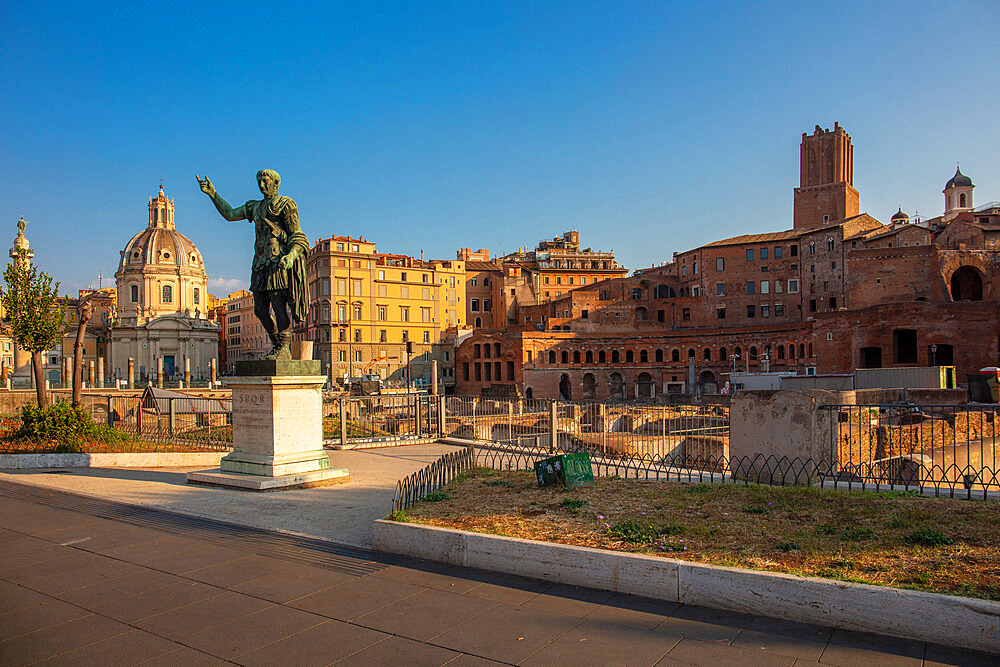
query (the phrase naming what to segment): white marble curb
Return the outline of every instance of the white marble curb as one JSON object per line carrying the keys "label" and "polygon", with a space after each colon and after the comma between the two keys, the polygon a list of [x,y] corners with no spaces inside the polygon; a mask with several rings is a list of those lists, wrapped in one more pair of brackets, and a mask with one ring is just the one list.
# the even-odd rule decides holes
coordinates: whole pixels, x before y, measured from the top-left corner
{"label": "white marble curb", "polygon": [[0,469],[75,468],[93,467],[108,468],[147,468],[213,466],[218,467],[220,460],[227,452],[161,453],[152,452],[148,453],[91,453],[33,454],[0,454]]}
{"label": "white marble curb", "polygon": [[375,550],[445,563],[659,599],[852,630],[877,633],[964,648],[1000,652],[1000,606],[998,602],[800,576],[710,565],[672,559],[484,534],[424,525],[380,520],[373,524],[372,545]]}

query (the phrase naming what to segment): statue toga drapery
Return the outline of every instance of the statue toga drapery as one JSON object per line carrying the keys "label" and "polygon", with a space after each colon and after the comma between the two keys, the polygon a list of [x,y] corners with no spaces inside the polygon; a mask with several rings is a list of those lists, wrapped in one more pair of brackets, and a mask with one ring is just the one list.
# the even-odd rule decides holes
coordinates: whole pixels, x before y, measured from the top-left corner
{"label": "statue toga drapery", "polygon": [[305,265],[308,241],[300,229],[296,202],[288,196],[278,196],[279,175],[273,170],[265,169],[257,173],[257,182],[264,199],[249,201],[234,209],[218,194],[209,179],[196,177],[203,192],[210,197],[220,214],[228,221],[247,220],[255,225],[255,240],[250,285],[254,298],[254,311],[271,340],[272,348],[264,359],[291,358],[289,346],[291,323],[288,312],[296,323],[305,321],[309,305],[309,296]]}

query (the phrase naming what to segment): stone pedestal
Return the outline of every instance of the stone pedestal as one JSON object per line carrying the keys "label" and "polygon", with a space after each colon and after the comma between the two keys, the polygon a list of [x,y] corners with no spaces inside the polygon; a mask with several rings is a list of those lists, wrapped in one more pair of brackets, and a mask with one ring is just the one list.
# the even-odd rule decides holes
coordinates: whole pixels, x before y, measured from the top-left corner
{"label": "stone pedestal", "polygon": [[[237,368],[238,376],[226,378],[223,382],[232,388],[233,451],[222,459],[218,470],[188,473],[188,482],[212,484],[256,490],[270,490],[349,482],[349,472],[344,469],[332,469],[323,443],[321,390],[326,378],[319,374],[300,375],[296,373],[314,370],[308,362],[279,360],[274,361],[245,362],[245,368]],[[269,374],[241,375],[240,370]],[[317,371],[320,362],[314,362]]]}

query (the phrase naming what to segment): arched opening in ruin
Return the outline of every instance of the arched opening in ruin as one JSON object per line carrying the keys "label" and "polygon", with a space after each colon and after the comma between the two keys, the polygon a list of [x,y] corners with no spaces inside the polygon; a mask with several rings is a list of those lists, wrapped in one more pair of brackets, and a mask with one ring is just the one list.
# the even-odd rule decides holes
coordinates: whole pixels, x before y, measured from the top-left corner
{"label": "arched opening in ruin", "polygon": [[983,280],[978,270],[971,266],[962,266],[953,273],[951,280],[951,295],[953,301],[979,301],[983,299]]}
{"label": "arched opening in ruin", "polygon": [[596,385],[596,379],[593,373],[585,373],[583,377],[583,399],[592,399],[596,398],[596,393],[595,389]]}
{"label": "arched opening in ruin", "polygon": [[619,363],[620,361],[620,355],[619,351],[613,349],[611,359],[612,359],[612,363]]}
{"label": "arched opening in ruin", "polygon": [[527,399],[532,399],[533,397],[533,390],[531,387],[527,387],[525,391],[525,395]]}
{"label": "arched opening in ruin", "polygon": [[567,374],[563,374],[560,376],[559,387],[559,397],[563,400],[571,400],[571,385],[570,380]]}
{"label": "arched opening in ruin", "polygon": [[646,372],[642,372],[638,377],[637,382],[637,396],[640,398],[652,398],[654,394],[654,385],[652,375]]}
{"label": "arched opening in ruin", "polygon": [[641,350],[640,353],[640,362],[644,363],[648,362],[648,351],[646,350]]}

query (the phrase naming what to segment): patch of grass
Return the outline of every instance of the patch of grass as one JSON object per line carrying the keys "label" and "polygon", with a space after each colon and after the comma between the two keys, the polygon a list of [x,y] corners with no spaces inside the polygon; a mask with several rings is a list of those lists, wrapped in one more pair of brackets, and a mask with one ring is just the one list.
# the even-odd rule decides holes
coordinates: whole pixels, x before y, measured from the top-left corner
{"label": "patch of grass", "polygon": [[408,523],[412,522],[412,518],[409,516],[405,510],[394,510],[387,515],[386,519],[390,521],[398,522],[403,523]]}
{"label": "patch of grass", "polygon": [[501,479],[495,479],[493,480],[485,481],[482,483],[486,486],[497,487],[503,487],[512,488],[513,484],[505,480]]}
{"label": "patch of grass", "polygon": [[562,507],[575,510],[585,506],[589,504],[589,502],[585,500],[575,499],[564,499],[560,504]]}
{"label": "patch of grass", "polygon": [[422,497],[420,500],[423,501],[434,502],[438,502],[452,499],[451,498],[451,495],[444,491],[436,491]]}
{"label": "patch of grass", "polygon": [[876,498],[885,499],[889,499],[903,497],[916,497],[922,495],[916,490],[908,490],[904,491],[894,490],[872,493],[871,495]]}
{"label": "patch of grass", "polygon": [[650,544],[664,536],[681,532],[682,528],[675,524],[659,525],[631,520],[626,520],[615,524],[608,529],[608,533],[622,541],[632,544]]}
{"label": "patch of grass", "polygon": [[872,540],[876,538],[877,534],[873,529],[865,527],[857,527],[857,526],[845,530],[841,532],[842,539],[850,541],[857,541]]}
{"label": "patch of grass", "polygon": [[708,484],[697,484],[686,488],[687,493],[704,493],[712,491],[712,486]]}
{"label": "patch of grass", "polygon": [[955,540],[935,529],[924,527],[909,533],[904,539],[905,543],[923,546],[941,546],[954,544]]}
{"label": "patch of grass", "polygon": [[[646,553],[692,561],[887,586],[899,586],[934,592],[1000,600],[1000,549],[996,549],[996,536],[1000,531],[1000,517],[995,503],[918,496],[897,492],[884,497],[869,493],[848,493],[817,488],[695,484],[649,480],[597,478],[595,487],[560,493],[537,487],[531,471],[495,471],[492,476],[453,482],[442,490],[451,496],[450,501],[419,503],[406,511],[415,521],[432,525],[537,540],[620,551]],[[921,527],[936,528],[962,548],[920,544],[906,539]],[[572,507],[563,500],[587,502],[586,506]],[[486,481],[507,481],[510,485],[486,485]],[[941,541],[936,535],[919,541]]]}

